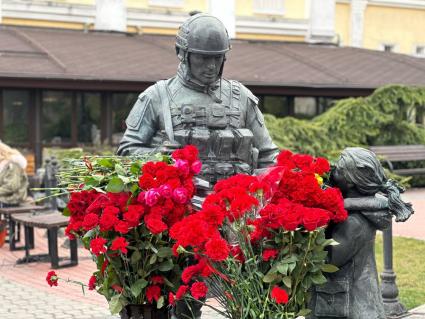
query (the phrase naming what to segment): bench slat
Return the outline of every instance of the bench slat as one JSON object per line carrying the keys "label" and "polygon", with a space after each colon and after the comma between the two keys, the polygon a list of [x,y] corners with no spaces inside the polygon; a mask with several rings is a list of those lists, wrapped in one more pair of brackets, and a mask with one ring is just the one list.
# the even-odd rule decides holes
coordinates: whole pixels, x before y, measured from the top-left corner
{"label": "bench slat", "polygon": [[31,214],[20,214],[12,217],[15,221],[20,223],[26,226],[42,228],[46,228],[63,227],[67,226],[69,222],[69,217],[64,216],[58,212],[42,214],[37,215]]}

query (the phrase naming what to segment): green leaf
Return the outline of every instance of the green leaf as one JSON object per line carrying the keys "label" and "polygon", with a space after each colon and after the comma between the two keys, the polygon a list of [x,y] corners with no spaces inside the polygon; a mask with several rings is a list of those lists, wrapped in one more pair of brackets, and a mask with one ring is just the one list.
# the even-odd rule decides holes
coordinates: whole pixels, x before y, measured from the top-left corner
{"label": "green leaf", "polygon": [[69,207],[65,207],[62,213],[62,215],[67,216],[67,217],[71,216],[71,211],[67,208]]}
{"label": "green leaf", "polygon": [[266,274],[263,278],[263,282],[267,283],[271,283],[278,280],[281,277],[277,274],[269,273],[270,274]]}
{"label": "green leaf", "polygon": [[132,264],[136,264],[140,261],[141,257],[141,254],[139,250],[135,250],[131,256],[131,262]]}
{"label": "green leaf", "polygon": [[163,262],[159,265],[159,270],[162,272],[166,272],[171,270],[172,268],[173,270],[174,265],[172,261],[173,260],[167,260]]}
{"label": "green leaf", "polygon": [[157,256],[161,258],[170,257],[173,255],[173,252],[171,248],[169,247],[161,247],[158,251]]}
{"label": "green leaf", "polygon": [[282,280],[282,281],[286,287],[291,288],[292,284],[291,279],[291,277],[287,277],[289,276],[285,277]]}
{"label": "green leaf", "polygon": [[151,256],[149,260],[149,264],[151,265],[156,263],[155,262],[157,261],[157,254],[156,256],[155,254]]}
{"label": "green leaf", "polygon": [[118,164],[115,164],[115,165],[114,169],[117,174],[120,175],[126,175],[126,172],[122,165]]}
{"label": "green leaf", "polygon": [[114,193],[118,193],[123,191],[124,187],[124,183],[123,182],[120,178],[116,177],[113,177],[109,182],[107,186],[106,187],[106,191]]}
{"label": "green leaf", "polygon": [[141,163],[137,162],[133,162],[130,168],[130,170],[131,174],[136,175],[136,176],[140,174],[141,172]]}
{"label": "green leaf", "polygon": [[304,317],[310,314],[311,312],[311,310],[306,308],[302,309],[297,313],[297,316],[302,316]]}
{"label": "green leaf", "polygon": [[327,281],[326,277],[321,273],[318,273],[311,276],[311,278],[312,282],[317,285],[320,285],[326,283]]}
{"label": "green leaf", "polygon": [[137,298],[145,287],[148,285],[148,281],[144,280],[146,279],[140,278],[142,279],[138,279],[136,282],[131,285],[130,289],[133,295],[133,296]]}
{"label": "green leaf", "polygon": [[120,300],[121,295],[114,295],[109,302],[109,308],[111,312],[111,314],[116,314],[120,312],[123,308],[123,304],[121,298]]}
{"label": "green leaf", "polygon": [[324,272],[329,273],[333,273],[338,271],[340,269],[336,266],[331,264],[324,264],[320,266],[320,269]]}
{"label": "green leaf", "polygon": [[288,272],[289,266],[290,265],[286,263],[284,264],[279,264],[277,267],[278,272],[286,276]]}
{"label": "green leaf", "polygon": [[160,296],[160,297],[157,302],[157,309],[161,309],[164,305],[164,296]]}
{"label": "green leaf", "polygon": [[107,168],[113,169],[114,167],[114,163],[112,159],[110,158],[105,158],[98,160],[97,164],[99,164],[99,165],[104,167]]}
{"label": "green leaf", "polygon": [[284,260],[281,262],[285,263],[289,263],[287,264],[293,263],[298,261],[298,257],[296,255],[292,255],[288,258],[282,259]]}

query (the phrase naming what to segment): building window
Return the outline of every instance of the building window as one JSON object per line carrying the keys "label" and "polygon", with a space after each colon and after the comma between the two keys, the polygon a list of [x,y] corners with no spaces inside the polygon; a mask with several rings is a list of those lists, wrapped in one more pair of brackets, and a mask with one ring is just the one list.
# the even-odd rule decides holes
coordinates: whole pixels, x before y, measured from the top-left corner
{"label": "building window", "polygon": [[385,52],[395,52],[395,45],[393,44],[381,44],[381,50]]}
{"label": "building window", "polygon": [[298,118],[305,118],[307,119],[312,118],[317,115],[318,115],[317,102],[316,98],[314,97],[295,97],[294,100],[294,116]]}
{"label": "building window", "polygon": [[82,93],[78,94],[77,101],[77,140],[79,145],[101,145],[101,133],[100,129],[101,121],[101,93]]}
{"label": "building window", "polygon": [[3,90],[3,112],[2,116],[3,120],[3,130],[2,139],[6,144],[19,145],[23,146],[29,144],[29,119],[30,97],[30,92],[25,90]]}
{"label": "building window", "polygon": [[420,45],[415,47],[415,55],[418,57],[425,57],[425,45]]}
{"label": "building window", "polygon": [[42,120],[41,124],[42,130],[42,140],[43,144],[52,145],[72,145],[72,138],[71,134],[72,126],[72,92],[54,91],[44,91],[42,95],[42,114],[41,118]]}
{"label": "building window", "polygon": [[254,13],[267,14],[273,14],[280,15],[284,14],[284,0],[254,0],[253,3],[253,9]]}
{"label": "building window", "polygon": [[118,145],[126,129],[125,121],[133,106],[136,101],[137,101],[138,93],[117,93],[112,95],[112,145]]}
{"label": "building window", "polygon": [[277,117],[283,117],[287,116],[292,115],[292,106],[293,98],[285,96],[264,96],[260,98],[259,108],[262,112],[271,114]]}
{"label": "building window", "polygon": [[153,6],[172,7],[183,7],[184,1],[185,0],[149,0],[149,5]]}

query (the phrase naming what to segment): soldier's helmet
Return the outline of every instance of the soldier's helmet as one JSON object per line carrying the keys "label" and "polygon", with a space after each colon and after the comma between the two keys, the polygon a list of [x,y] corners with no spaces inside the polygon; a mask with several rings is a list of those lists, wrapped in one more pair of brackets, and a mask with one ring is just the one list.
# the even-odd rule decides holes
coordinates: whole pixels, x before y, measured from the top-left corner
{"label": "soldier's helmet", "polygon": [[223,23],[217,18],[209,14],[197,13],[184,22],[179,29],[176,39],[176,50],[178,55],[180,50],[184,51],[186,53],[194,53],[212,55],[225,54],[231,47],[227,31]]}

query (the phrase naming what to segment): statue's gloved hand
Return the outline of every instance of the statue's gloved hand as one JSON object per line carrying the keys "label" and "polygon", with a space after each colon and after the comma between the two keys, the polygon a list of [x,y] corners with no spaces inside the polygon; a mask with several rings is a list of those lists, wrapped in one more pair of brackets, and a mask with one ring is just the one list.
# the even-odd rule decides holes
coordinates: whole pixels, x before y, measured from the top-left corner
{"label": "statue's gloved hand", "polygon": [[379,195],[367,197],[351,198],[344,198],[344,209],[352,211],[358,211],[360,210],[365,211],[374,211],[387,210],[389,206],[388,205],[388,200],[385,196]]}
{"label": "statue's gloved hand", "polygon": [[162,154],[171,155],[172,152],[182,147],[182,145],[176,142],[165,141],[164,143],[163,141],[161,148],[160,146],[160,151]]}

